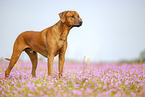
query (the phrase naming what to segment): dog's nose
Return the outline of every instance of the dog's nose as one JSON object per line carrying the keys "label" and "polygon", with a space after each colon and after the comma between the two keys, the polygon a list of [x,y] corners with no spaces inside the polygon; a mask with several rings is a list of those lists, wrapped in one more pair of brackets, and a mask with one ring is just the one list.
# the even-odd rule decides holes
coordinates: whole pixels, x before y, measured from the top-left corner
{"label": "dog's nose", "polygon": [[79,23],[81,26],[83,22],[80,18]]}

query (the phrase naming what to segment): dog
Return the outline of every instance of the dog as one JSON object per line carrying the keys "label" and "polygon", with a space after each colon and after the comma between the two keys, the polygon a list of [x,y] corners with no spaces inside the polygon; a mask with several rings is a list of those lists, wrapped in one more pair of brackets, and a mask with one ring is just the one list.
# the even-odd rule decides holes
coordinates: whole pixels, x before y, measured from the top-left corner
{"label": "dog", "polygon": [[80,27],[82,24],[83,23],[81,18],[80,18],[78,13],[75,11],[66,11],[59,13],[60,20],[55,24],[54,25],[43,30],[39,32],[35,31],[26,31],[20,34],[15,41],[13,48],[13,52],[11,58],[12,59],[5,58],[10,61],[9,64],[9,65],[5,72],[5,78],[7,79],[11,71],[18,59],[21,53],[24,51],[28,54],[32,63],[32,77],[36,77],[35,71],[36,71],[38,59],[37,57],[37,53],[41,54],[42,55],[48,59],[48,64],[47,62],[48,68],[48,76],[52,77],[52,70],[53,60],[55,56],[59,54],[59,78],[61,78],[62,77],[64,61],[65,61],[65,54],[67,46],[67,37],[69,33],[70,30],[74,27]]}

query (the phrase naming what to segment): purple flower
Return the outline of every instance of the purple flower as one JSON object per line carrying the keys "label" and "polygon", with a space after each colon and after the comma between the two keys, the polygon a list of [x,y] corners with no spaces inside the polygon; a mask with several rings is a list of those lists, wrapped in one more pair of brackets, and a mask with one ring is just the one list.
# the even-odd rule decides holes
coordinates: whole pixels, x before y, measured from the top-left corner
{"label": "purple flower", "polygon": [[104,89],[108,88],[107,87],[106,84],[103,88]]}
{"label": "purple flower", "polygon": [[73,90],[73,93],[77,95],[82,95],[82,91],[78,90]]}

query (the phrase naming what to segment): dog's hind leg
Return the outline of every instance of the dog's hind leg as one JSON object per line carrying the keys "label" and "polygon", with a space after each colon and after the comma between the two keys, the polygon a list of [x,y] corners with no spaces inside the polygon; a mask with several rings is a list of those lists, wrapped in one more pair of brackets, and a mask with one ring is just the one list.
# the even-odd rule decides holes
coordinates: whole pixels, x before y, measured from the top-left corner
{"label": "dog's hind leg", "polygon": [[24,49],[15,48],[15,46],[10,60],[9,65],[5,72],[5,77],[6,79],[9,75],[11,71],[18,59],[20,55],[23,50]]}
{"label": "dog's hind leg", "polygon": [[9,65],[5,72],[5,79],[8,77],[11,71],[18,59],[23,50],[26,48],[26,45],[22,35],[19,35],[14,44],[13,51],[9,64]]}
{"label": "dog's hind leg", "polygon": [[26,48],[25,51],[27,53],[31,60],[32,64],[32,77],[36,77],[36,73],[37,63],[38,62],[37,59],[38,61],[37,57],[37,53],[36,52],[31,50],[32,49]]}

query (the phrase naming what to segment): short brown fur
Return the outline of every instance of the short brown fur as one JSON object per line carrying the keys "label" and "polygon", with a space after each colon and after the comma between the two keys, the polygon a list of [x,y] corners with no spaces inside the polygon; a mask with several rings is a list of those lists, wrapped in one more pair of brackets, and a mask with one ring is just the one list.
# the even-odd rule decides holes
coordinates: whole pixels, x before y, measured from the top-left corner
{"label": "short brown fur", "polygon": [[80,27],[82,24],[82,19],[81,19],[76,11],[65,11],[59,14],[60,18],[60,20],[54,25],[45,29],[44,30],[39,32],[33,31],[27,31],[20,34],[15,41],[13,48],[13,52],[11,58],[12,59],[5,58],[10,61],[9,65],[5,72],[5,78],[7,78],[18,59],[23,50],[24,51],[27,53],[31,60],[32,64],[32,76],[35,77],[35,71],[37,67],[37,52],[39,53],[48,59],[48,76],[52,76],[52,68],[54,56],[55,56],[59,54],[59,77],[61,77],[63,72],[63,67],[65,59],[65,54],[67,46],[67,37],[71,28],[74,27]]}

